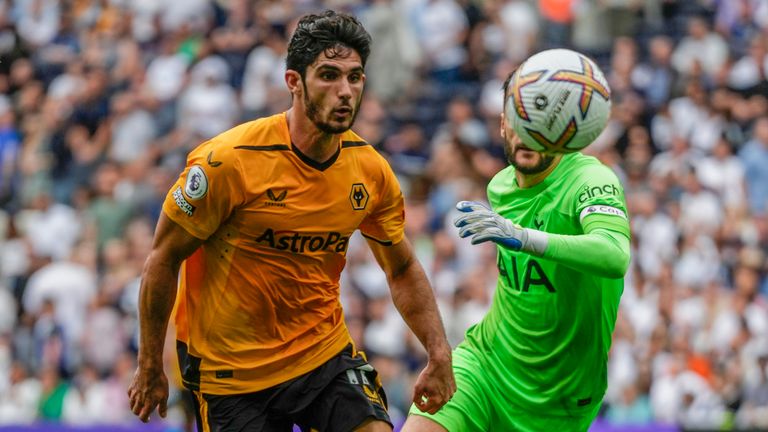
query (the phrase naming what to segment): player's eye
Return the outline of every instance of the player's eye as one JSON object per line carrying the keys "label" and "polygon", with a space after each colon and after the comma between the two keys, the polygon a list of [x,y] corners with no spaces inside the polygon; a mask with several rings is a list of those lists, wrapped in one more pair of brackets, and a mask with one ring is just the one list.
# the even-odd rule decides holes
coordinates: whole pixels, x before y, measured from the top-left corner
{"label": "player's eye", "polygon": [[327,72],[322,72],[320,75],[321,79],[328,81],[331,81],[336,79],[337,77],[337,73],[330,71],[325,71]]}
{"label": "player's eye", "polygon": [[353,74],[349,76],[349,82],[354,83],[360,82],[362,78],[362,74]]}

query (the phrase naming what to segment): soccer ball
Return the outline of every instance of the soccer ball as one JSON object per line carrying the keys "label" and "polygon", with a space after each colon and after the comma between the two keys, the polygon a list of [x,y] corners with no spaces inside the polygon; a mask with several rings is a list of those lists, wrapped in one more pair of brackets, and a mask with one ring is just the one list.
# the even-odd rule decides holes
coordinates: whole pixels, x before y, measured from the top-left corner
{"label": "soccer ball", "polygon": [[594,62],[582,54],[566,49],[551,49],[534,54],[518,68],[511,80],[505,104],[505,117],[526,147],[536,151],[554,153],[570,153],[586,148],[602,131],[607,123],[611,106],[609,86],[602,72]]}

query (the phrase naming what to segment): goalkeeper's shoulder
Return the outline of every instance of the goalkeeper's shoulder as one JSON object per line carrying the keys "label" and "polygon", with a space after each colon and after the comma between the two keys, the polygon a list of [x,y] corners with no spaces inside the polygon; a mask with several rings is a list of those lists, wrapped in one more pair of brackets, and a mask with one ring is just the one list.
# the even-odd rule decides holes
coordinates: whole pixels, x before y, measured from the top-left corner
{"label": "goalkeeper's shoulder", "polygon": [[515,169],[511,164],[495,174],[488,184],[488,190],[490,191],[496,189],[509,190],[516,182]]}
{"label": "goalkeeper's shoulder", "polygon": [[578,154],[579,157],[575,159],[571,165],[571,171],[570,175],[577,184],[594,184],[598,183],[605,184],[614,184],[621,188],[621,184],[617,175],[613,169],[603,163],[598,159],[592,156]]}

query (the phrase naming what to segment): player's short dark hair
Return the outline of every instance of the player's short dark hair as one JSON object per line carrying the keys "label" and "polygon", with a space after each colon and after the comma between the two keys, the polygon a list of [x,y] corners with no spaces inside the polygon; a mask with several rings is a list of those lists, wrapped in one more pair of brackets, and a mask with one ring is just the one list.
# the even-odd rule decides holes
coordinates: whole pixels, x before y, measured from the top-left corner
{"label": "player's short dark hair", "polygon": [[503,93],[504,97],[504,101],[506,102],[510,85],[517,69],[516,69],[509,73],[502,86]]}
{"label": "player's short dark hair", "polygon": [[287,69],[297,71],[304,78],[307,67],[315,61],[320,54],[324,52],[331,59],[339,54],[339,48],[349,48],[355,50],[359,55],[364,67],[370,53],[371,37],[359,21],[354,17],[348,14],[328,10],[320,14],[309,14],[302,17],[299,21],[289,43],[286,64]]}

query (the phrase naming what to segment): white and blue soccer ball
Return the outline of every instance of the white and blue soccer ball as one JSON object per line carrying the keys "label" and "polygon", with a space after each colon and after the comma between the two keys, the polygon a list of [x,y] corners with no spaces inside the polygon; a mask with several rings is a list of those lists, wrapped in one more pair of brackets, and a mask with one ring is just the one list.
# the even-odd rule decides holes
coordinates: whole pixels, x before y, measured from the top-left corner
{"label": "white and blue soccer ball", "polygon": [[567,153],[579,151],[593,142],[606,126],[611,110],[611,92],[604,74],[592,60],[577,52],[565,49],[551,49],[534,54],[518,68],[511,80],[505,105],[505,117],[526,147],[536,151],[555,153]]}

